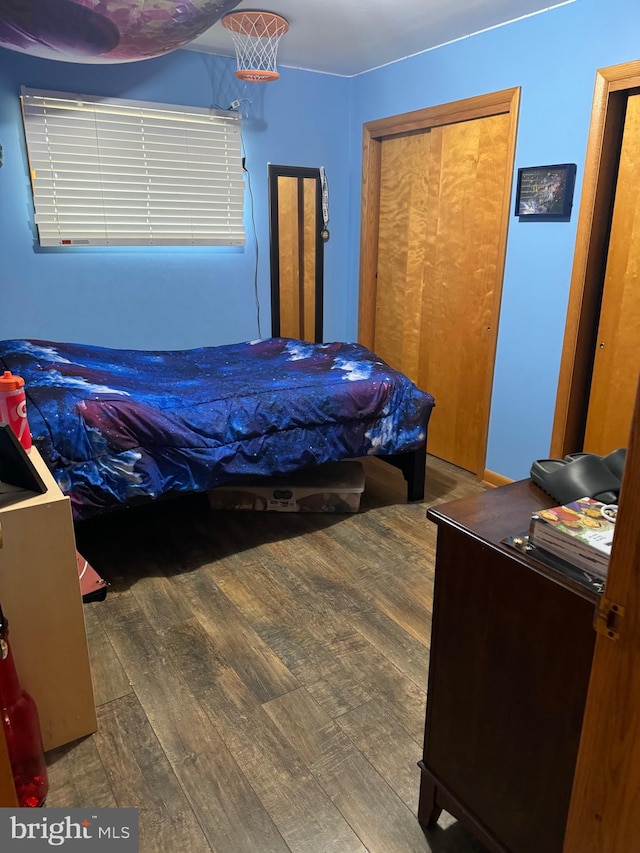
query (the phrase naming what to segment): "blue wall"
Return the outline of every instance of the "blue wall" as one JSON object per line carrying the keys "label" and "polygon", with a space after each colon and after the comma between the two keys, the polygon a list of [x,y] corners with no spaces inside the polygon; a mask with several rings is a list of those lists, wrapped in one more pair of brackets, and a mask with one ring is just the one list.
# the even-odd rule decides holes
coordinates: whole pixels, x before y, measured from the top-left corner
{"label": "blue wall", "polygon": [[[577,2],[504,26],[354,78],[350,114],[353,127],[350,160],[354,176],[361,168],[361,130],[362,122],[520,85],[521,99],[515,168],[552,163],[575,162],[578,167],[573,213],[569,223],[521,222],[512,215],[510,222],[486,465],[487,469],[517,480],[528,475],[531,461],[548,456],[552,426],[576,232],[581,187],[596,69],[640,58],[640,3],[636,0],[577,0]],[[358,221],[351,217],[351,253],[349,271],[350,329],[357,320]],[[352,210],[359,210],[359,186],[354,182],[351,199]]]}
{"label": "blue wall", "polygon": [[550,441],[586,147],[596,69],[640,58],[640,3],[636,0],[577,0],[573,3],[350,79],[280,68],[281,79],[275,84],[242,84],[233,77],[233,61],[183,50],[154,60],[117,66],[81,66],[35,59],[0,49],[0,143],[4,145],[5,164],[0,173],[0,338],[25,336],[146,348],[169,348],[219,344],[258,336],[253,286],[254,258],[252,220],[247,216],[248,241],[245,249],[135,249],[39,250],[34,240],[28,177],[20,127],[18,95],[19,85],[191,105],[227,107],[235,98],[245,97],[244,141],[255,203],[255,219],[260,251],[258,274],[263,336],[270,330],[269,301],[267,163],[326,167],[330,185],[331,239],[326,248],[326,339],[353,339],[357,336],[359,230],[362,124],[366,121],[514,86],[522,86],[516,167],[561,162],[579,164],[573,214],[569,223],[521,223],[511,216],[486,468],[515,479],[527,476],[531,460],[547,456]]}
{"label": "blue wall", "polygon": [[254,289],[255,244],[251,213],[247,207],[247,243],[245,248],[142,248],[40,249],[35,239],[28,173],[23,141],[18,97],[20,86],[207,107],[213,104],[225,109],[237,97],[242,99],[244,145],[255,205],[254,212],[259,253],[258,276],[262,337],[270,333],[268,189],[268,163],[326,168],[331,187],[331,240],[326,247],[326,337],[340,340],[346,336],[347,197],[348,175],[344,154],[347,148],[349,81],[345,79],[284,68],[277,84],[244,84],[233,76],[234,60],[183,50],[161,58],[120,65],[79,65],[38,59],[0,48],[0,141],[4,149],[4,166],[0,171],[0,338],[24,337],[85,342],[117,347],[170,349],[226,343],[259,337]]}

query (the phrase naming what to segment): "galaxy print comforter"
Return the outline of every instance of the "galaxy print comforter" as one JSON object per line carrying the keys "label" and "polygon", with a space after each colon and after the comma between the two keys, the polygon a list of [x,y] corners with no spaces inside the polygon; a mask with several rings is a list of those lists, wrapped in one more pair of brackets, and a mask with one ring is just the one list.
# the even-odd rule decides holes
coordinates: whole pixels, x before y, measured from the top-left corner
{"label": "galaxy print comforter", "polygon": [[64,493],[70,497],[75,520],[171,492],[204,491],[241,477],[285,474],[303,467],[372,454],[391,454],[417,449],[424,441],[434,399],[365,348],[353,343],[312,344],[292,339],[274,338],[267,340],[179,351],[140,351],[34,340],[0,341],[0,368],[24,377],[28,417],[33,440]]}

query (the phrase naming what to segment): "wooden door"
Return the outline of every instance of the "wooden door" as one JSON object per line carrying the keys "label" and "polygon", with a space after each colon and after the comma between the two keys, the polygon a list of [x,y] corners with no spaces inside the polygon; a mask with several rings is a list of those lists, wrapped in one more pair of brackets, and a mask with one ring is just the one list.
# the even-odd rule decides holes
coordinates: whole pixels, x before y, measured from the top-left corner
{"label": "wooden door", "polygon": [[319,170],[269,165],[271,227],[271,281],[272,335],[317,342],[323,340],[323,286],[322,195]]}
{"label": "wooden door", "polygon": [[640,94],[635,94],[628,98],[619,165],[596,344],[584,442],[584,450],[605,454],[619,447],[625,447],[628,438],[636,390],[636,381],[640,368],[640,279],[640,183],[638,179],[640,164]]}
{"label": "wooden door", "polygon": [[563,853],[635,853],[640,847],[640,716],[638,709],[640,702],[640,546],[640,394],[638,393],[628,441],[628,451],[620,498],[620,503],[604,599],[617,606],[619,618],[611,625],[619,631],[617,639],[611,639],[606,631],[597,635],[596,644]]}
{"label": "wooden door", "polygon": [[429,425],[428,452],[483,477],[512,175],[518,90],[502,94],[501,106],[477,98],[444,107],[439,114],[425,115],[420,127],[414,114],[402,116],[365,126],[365,133],[375,137],[378,149],[372,153],[370,140],[365,139],[365,178],[363,192],[363,250],[361,261],[360,340],[435,397],[436,409]]}
{"label": "wooden door", "polygon": [[640,316],[637,298],[637,256],[640,244],[634,217],[638,209],[637,174],[640,145],[637,138],[638,110],[637,100],[640,89],[640,61],[636,61],[597,70],[580,205],[577,233],[551,445],[549,455],[560,458],[566,454],[584,449],[603,454],[625,444],[629,428],[635,380],[640,362],[634,339]]}
{"label": "wooden door", "polygon": [[[640,737],[638,709],[640,685],[640,523],[640,394],[631,424],[616,532],[604,597],[623,608],[618,640],[599,634],[596,645],[564,849],[565,853],[629,853],[637,849],[640,836],[640,811],[636,805],[640,782]],[[581,203],[550,456],[559,456],[582,448],[592,367],[594,331],[597,327],[604,274],[603,265],[608,253],[609,234],[628,99],[640,89],[640,60],[597,70]]]}

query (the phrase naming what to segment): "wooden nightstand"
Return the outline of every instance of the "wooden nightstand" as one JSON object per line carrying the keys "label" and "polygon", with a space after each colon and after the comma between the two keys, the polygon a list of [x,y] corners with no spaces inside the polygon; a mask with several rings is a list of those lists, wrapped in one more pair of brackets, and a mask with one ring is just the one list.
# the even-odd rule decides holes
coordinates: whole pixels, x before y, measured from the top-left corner
{"label": "wooden nightstand", "polygon": [[46,493],[22,498],[4,498],[0,504],[0,601],[9,623],[10,641],[21,685],[33,696],[38,709],[45,751],[94,732],[97,724],[75,549],[75,539],[69,499],[62,494],[36,449],[32,447],[30,458],[47,487]]}

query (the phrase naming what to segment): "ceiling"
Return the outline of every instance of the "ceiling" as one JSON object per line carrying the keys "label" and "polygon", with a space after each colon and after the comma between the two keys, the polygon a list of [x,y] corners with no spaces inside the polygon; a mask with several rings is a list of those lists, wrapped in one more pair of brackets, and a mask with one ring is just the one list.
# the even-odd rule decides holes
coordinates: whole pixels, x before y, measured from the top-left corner
{"label": "ceiling", "polygon": [[[267,0],[263,3],[241,0],[235,11],[254,9],[276,13],[288,20],[290,28],[280,42],[277,54],[277,65],[347,76],[352,76],[496,26],[576,0],[472,0]],[[191,49],[235,57],[231,34],[218,22],[187,47]]]}

